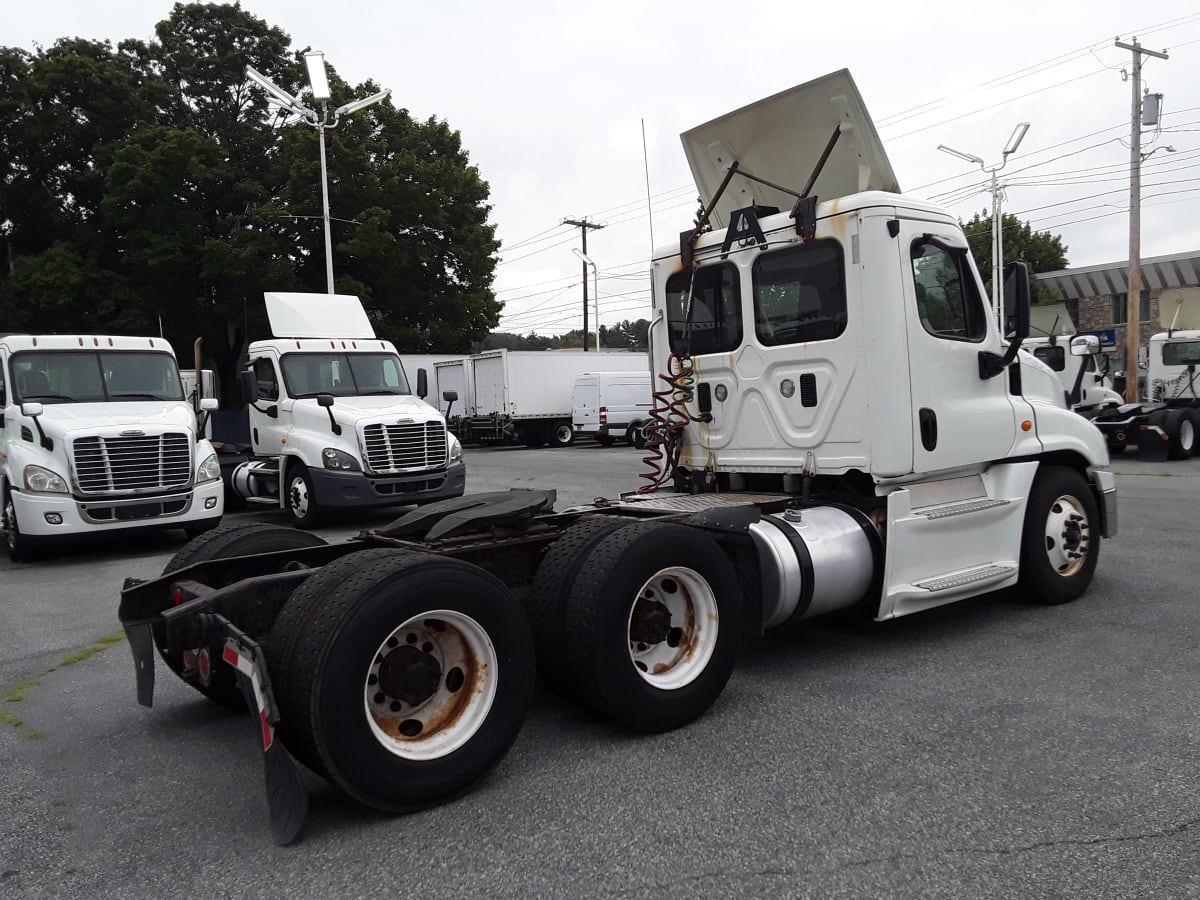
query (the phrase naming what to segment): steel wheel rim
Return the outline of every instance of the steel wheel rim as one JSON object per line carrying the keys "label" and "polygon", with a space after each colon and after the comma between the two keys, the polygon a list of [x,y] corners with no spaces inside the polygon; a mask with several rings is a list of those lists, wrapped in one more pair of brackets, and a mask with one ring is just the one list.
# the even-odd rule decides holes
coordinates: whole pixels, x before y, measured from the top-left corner
{"label": "steel wheel rim", "polygon": [[[485,629],[470,616],[447,610],[432,610],[411,618],[392,631],[375,652],[364,681],[364,708],[371,733],[384,749],[401,758],[419,761],[441,758],[464,746],[480,730],[490,711],[498,690],[498,655]],[[388,667],[387,658],[398,651],[406,656],[402,667],[409,677],[397,678],[396,669]],[[422,693],[426,685],[421,684],[435,672],[431,663],[436,663],[436,688],[423,699],[412,697],[412,692]],[[385,688],[403,693],[404,698],[388,694]],[[414,652],[430,659],[418,662]]]}
{"label": "steel wheel rim", "polygon": [[1193,448],[1195,437],[1195,431],[1193,421],[1189,418],[1185,417],[1180,423],[1179,432],[1179,443],[1182,450],[1190,452]]}
{"label": "steel wheel rim", "polygon": [[1087,559],[1090,541],[1089,524],[1086,511],[1081,502],[1073,495],[1062,495],[1051,504],[1047,517],[1045,531],[1045,548],[1051,568],[1061,577],[1069,577],[1081,570]]}
{"label": "steel wheel rim", "polygon": [[298,476],[292,479],[289,490],[289,497],[292,510],[298,517],[302,518],[308,514],[310,499],[307,484],[302,477]]}
{"label": "steel wheel rim", "polygon": [[[705,670],[714,652],[718,634],[719,613],[715,593],[705,578],[691,568],[669,567],[658,571],[642,585],[632,605],[627,625],[628,653],[635,670],[645,683],[662,690],[678,690],[694,682]],[[661,611],[653,605],[658,603],[670,613],[669,628],[660,640],[648,640],[644,638],[659,638],[662,632]],[[657,615],[658,622],[647,621]],[[647,635],[648,630],[658,632]]]}
{"label": "steel wheel rim", "polygon": [[571,426],[565,425],[559,425],[556,429],[556,441],[561,444],[566,444],[570,443],[573,436],[573,430]]}

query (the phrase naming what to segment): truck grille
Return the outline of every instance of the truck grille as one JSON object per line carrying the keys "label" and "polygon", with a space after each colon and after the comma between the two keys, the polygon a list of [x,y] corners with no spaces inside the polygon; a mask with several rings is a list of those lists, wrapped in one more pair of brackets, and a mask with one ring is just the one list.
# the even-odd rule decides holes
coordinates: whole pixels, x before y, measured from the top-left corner
{"label": "truck grille", "polygon": [[96,436],[79,438],[74,441],[72,449],[76,486],[82,495],[148,492],[162,490],[174,490],[191,484],[191,442],[187,433],[168,433],[163,435],[106,437]]}
{"label": "truck grille", "polygon": [[425,423],[411,423],[389,425],[382,423],[369,424],[362,428],[363,451],[367,469],[375,473],[388,474],[441,467],[447,462],[447,437],[444,425],[437,421]]}

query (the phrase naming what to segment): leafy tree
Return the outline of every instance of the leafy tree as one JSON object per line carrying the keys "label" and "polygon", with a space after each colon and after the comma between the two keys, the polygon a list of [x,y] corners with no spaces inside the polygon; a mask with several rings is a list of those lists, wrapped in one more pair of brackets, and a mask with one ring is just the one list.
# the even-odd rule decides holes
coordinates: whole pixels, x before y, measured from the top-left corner
{"label": "leafy tree", "polygon": [[[7,330],[165,334],[182,351],[199,335],[228,389],[248,341],[267,334],[262,298],[263,290],[326,290],[317,134],[311,127],[287,125],[243,75],[249,64],[297,95],[305,89],[301,50],[291,50],[288,35],[234,4],[176,4],[150,41],[96,42],[68,38],[35,53],[0,46],[0,319]],[[380,334],[410,352],[464,351],[496,325],[501,310],[491,288],[498,244],[489,218],[488,186],[470,161],[457,132],[438,119],[419,122],[387,103],[373,106],[326,131],[336,290],[360,295]],[[347,85],[331,70],[329,83],[339,103],[376,92],[377,84]]]}
{"label": "leafy tree", "polygon": [[[1003,258],[1006,262],[1023,261],[1028,264],[1031,276],[1063,269],[1068,266],[1067,255],[1068,247],[1062,243],[1061,235],[1053,235],[1047,231],[1034,231],[1028,222],[1022,223],[1015,215],[1001,214],[1001,234]],[[974,215],[970,221],[962,225],[974,259],[990,295],[993,260],[992,247],[993,217],[985,210]],[[1056,302],[1058,297],[1051,292],[1036,289],[1036,278],[1031,278],[1037,302]]]}

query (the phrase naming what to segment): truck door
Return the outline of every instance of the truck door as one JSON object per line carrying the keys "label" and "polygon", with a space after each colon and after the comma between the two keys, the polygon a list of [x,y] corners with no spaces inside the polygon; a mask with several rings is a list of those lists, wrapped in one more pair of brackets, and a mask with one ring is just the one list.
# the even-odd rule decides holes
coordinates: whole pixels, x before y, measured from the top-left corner
{"label": "truck door", "polygon": [[[248,409],[253,447],[256,454],[266,456],[276,456],[283,452],[285,446],[282,442],[287,434],[288,426],[282,423],[290,422],[290,417],[281,415],[280,390],[280,379],[275,360],[267,356],[251,359],[249,367],[255,374],[258,385],[259,401]],[[271,416],[268,411],[274,407],[277,415]]]}
{"label": "truck door", "polygon": [[923,473],[974,465],[1007,456],[1016,437],[1016,415],[1006,374],[984,380],[979,375],[978,353],[982,350],[1001,351],[1001,338],[983,297],[981,285],[961,234],[955,228],[935,222],[902,219],[897,242],[905,297],[905,317],[910,359],[909,367],[913,413],[913,472]]}

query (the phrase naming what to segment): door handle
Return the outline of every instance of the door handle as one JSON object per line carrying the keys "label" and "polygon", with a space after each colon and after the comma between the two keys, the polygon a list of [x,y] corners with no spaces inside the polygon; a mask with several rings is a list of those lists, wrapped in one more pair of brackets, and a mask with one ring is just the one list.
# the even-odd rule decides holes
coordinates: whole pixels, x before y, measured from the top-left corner
{"label": "door handle", "polygon": [[922,407],[919,411],[919,425],[922,444],[925,450],[932,451],[937,447],[937,422],[936,413],[931,409]]}

